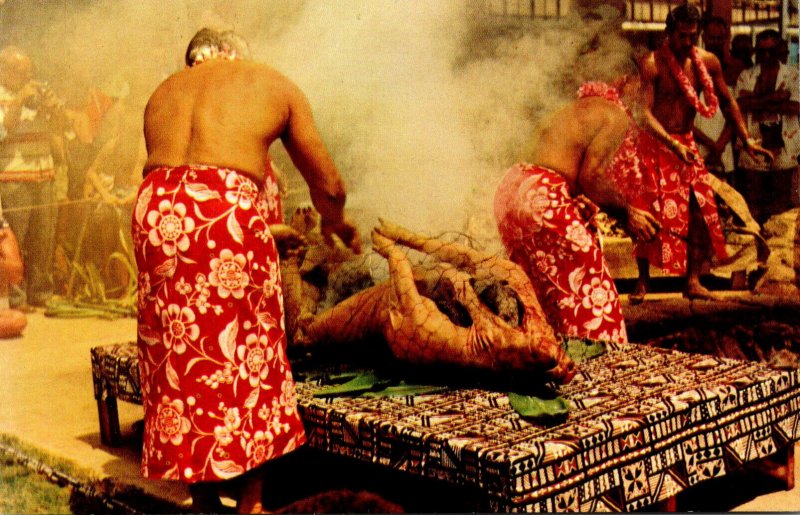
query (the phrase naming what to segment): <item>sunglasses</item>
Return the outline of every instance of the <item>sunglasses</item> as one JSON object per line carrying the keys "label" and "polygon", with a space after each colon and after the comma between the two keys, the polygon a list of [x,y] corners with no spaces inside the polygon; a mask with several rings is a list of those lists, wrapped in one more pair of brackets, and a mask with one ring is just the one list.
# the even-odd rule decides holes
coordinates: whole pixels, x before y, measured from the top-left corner
{"label": "sunglasses", "polygon": [[756,47],[755,52],[759,54],[773,54],[773,55],[778,53],[778,49],[773,47],[771,48],[757,48]]}

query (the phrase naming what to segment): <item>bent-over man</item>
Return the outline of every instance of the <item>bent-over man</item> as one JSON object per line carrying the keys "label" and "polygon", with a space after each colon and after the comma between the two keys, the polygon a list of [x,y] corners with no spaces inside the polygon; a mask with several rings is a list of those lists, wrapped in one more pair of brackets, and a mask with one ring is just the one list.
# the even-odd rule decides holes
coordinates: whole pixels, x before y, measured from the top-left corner
{"label": "bent-over man", "polygon": [[557,333],[596,340],[627,342],[627,335],[616,286],[609,272],[596,236],[589,226],[599,206],[614,216],[627,222],[627,230],[636,240],[649,240],[658,230],[658,225],[650,214],[633,206],[629,198],[634,193],[631,187],[638,173],[638,158],[636,150],[637,129],[630,112],[620,98],[620,91],[636,90],[638,81],[635,77],[626,76],[614,87],[597,82],[581,86],[578,99],[555,114],[539,128],[524,162],[516,165],[507,171],[496,193],[494,208],[501,237],[511,260],[523,267],[531,279],[545,314]]}

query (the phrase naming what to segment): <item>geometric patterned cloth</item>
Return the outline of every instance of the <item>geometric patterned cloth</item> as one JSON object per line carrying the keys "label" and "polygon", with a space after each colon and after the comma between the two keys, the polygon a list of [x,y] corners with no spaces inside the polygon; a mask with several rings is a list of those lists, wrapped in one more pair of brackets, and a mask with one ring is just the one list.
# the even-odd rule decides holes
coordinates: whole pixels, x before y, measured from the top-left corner
{"label": "geometric patterned cloth", "polygon": [[[313,397],[314,392],[328,386],[322,379],[297,383],[298,406],[306,427],[309,445],[325,451],[383,465],[417,475],[480,488],[493,511],[583,512],[632,511],[654,504],[704,480],[724,475],[746,462],[771,455],[800,438],[800,370],[774,370],[760,363],[687,353],[636,344],[606,343],[607,353],[579,365],[579,373],[558,392],[574,405],[564,421],[552,425],[522,418],[510,407],[507,393],[477,389],[456,389],[436,394],[401,397]],[[92,348],[94,382],[109,385],[104,391],[130,402],[139,402],[138,387],[135,343]]]}
{"label": "geometric patterned cloth", "polygon": [[633,511],[669,498],[682,490],[707,479],[722,476],[743,463],[773,454],[800,438],[800,370],[779,371],[758,363],[661,349],[642,345],[607,343],[607,353],[579,365],[579,372],[570,384],[560,387],[559,394],[574,405],[564,421],[548,424],[521,418],[510,406],[506,393],[476,389],[458,389],[436,394],[407,397],[349,397],[315,398],[312,394],[325,386],[324,380],[297,383],[298,399],[310,445],[322,450],[380,464],[417,475],[478,487],[485,493],[492,511]]}
{"label": "geometric patterned cloth", "polygon": [[99,400],[103,400],[107,397],[112,397],[132,403],[141,404],[141,388],[138,365],[138,353],[135,341],[126,343],[98,346],[91,349],[91,359],[95,396]]}

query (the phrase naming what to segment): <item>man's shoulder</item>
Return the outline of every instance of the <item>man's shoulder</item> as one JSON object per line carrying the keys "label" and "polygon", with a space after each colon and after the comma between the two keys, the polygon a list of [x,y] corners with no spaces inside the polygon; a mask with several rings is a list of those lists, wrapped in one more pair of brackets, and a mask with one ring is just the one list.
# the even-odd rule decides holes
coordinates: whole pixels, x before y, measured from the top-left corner
{"label": "man's shoulder", "polygon": [[592,96],[579,99],[573,103],[573,114],[582,121],[579,125],[586,127],[596,124],[604,124],[611,123],[617,119],[623,120],[627,120],[627,114],[623,108],[615,103],[605,98],[598,96]]}
{"label": "man's shoulder", "polygon": [[655,65],[656,59],[657,50],[648,50],[637,59],[637,63],[638,63],[640,67],[646,65]]}
{"label": "man's shoulder", "polygon": [[695,47],[697,54],[702,62],[706,67],[709,71],[713,71],[717,70],[722,71],[722,64],[720,60],[716,55],[709,51],[699,47]]}
{"label": "man's shoulder", "polygon": [[650,50],[643,54],[637,61],[640,74],[644,78],[653,77],[659,74],[661,66],[660,65],[661,57],[660,59],[658,49]]}

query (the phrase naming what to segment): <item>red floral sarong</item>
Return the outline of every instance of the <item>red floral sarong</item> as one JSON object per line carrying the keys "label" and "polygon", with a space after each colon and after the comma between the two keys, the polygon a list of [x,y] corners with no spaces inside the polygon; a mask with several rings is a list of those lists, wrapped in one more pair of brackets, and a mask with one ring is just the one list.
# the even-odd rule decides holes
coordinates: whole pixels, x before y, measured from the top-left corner
{"label": "red floral sarong", "polygon": [[202,166],[151,169],[141,185],[132,220],[132,233],[139,272],[138,341],[141,382],[145,417],[142,470],[146,478],[179,480],[189,483],[230,479],[296,448],[305,441],[304,428],[296,408],[295,387],[286,353],[282,294],[276,246],[267,224],[282,222],[275,181],[268,167],[263,191],[247,176],[233,170]]}
{"label": "red floral sarong", "polygon": [[[694,194],[707,228],[712,248],[718,258],[723,259],[727,256],[713,189],[708,180],[708,172],[702,160],[693,165],[686,163],[674,152],[647,132],[641,130],[639,146],[642,164],[642,181],[638,188],[641,194],[632,200],[635,206],[648,211],[661,223],[661,229],[652,241],[634,245],[636,258],[645,258],[654,266],[661,267],[667,274],[684,275],[687,270],[690,193]],[[692,133],[684,135],[676,134],[671,136],[698,152]]]}
{"label": "red floral sarong", "polygon": [[550,323],[558,334],[608,341],[627,342],[627,334],[616,287],[606,265],[595,235],[587,228],[586,207],[570,196],[565,179],[556,172],[546,168],[527,164],[517,164],[506,173],[495,195],[494,210],[502,240],[511,259],[522,267],[530,277],[540,303]]}

